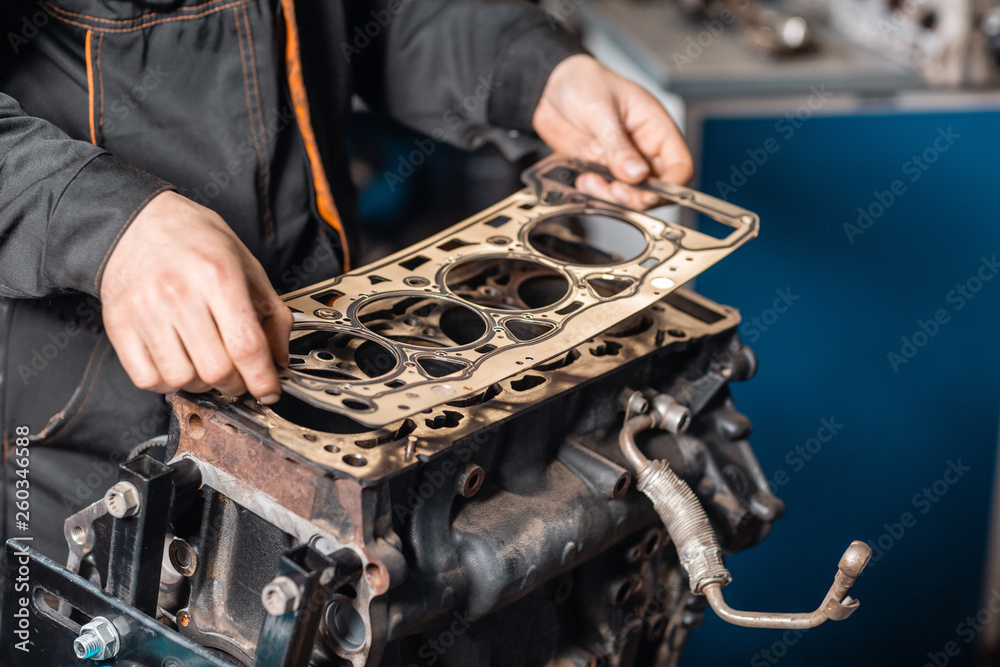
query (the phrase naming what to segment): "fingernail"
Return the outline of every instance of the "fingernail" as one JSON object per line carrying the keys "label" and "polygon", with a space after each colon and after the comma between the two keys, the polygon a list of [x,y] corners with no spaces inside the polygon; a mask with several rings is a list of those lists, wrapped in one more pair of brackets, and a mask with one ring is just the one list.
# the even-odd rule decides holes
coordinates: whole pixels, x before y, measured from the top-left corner
{"label": "fingernail", "polygon": [[648,166],[645,161],[637,158],[627,160],[623,165],[623,169],[627,176],[633,180],[637,180],[644,177],[648,174]]}
{"label": "fingernail", "polygon": [[624,204],[628,204],[630,198],[628,189],[624,186],[616,182],[611,185],[611,193],[618,201]]}
{"label": "fingernail", "polygon": [[280,398],[280,394],[274,393],[276,394],[269,394],[258,399],[261,403],[269,405],[277,402]]}

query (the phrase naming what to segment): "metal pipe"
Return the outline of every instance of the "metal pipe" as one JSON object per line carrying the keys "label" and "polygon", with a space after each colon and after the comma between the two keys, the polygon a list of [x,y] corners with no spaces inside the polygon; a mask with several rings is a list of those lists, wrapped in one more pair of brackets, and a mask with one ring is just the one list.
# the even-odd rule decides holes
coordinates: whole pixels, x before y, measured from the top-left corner
{"label": "metal pipe", "polygon": [[860,540],[853,542],[842,557],[834,581],[819,609],[809,613],[778,613],[737,611],[726,605],[721,589],[732,579],[723,562],[721,546],[702,505],[688,485],[676,475],[667,462],[662,460],[650,461],[637,446],[635,438],[638,433],[651,428],[665,428],[662,411],[626,418],[619,435],[619,445],[624,456],[636,475],[638,488],[651,500],[677,550],[680,563],[687,573],[692,592],[705,595],[710,605],[723,620],[738,625],[757,628],[802,629],[818,626],[828,620],[843,620],[858,608],[859,602],[847,596],[847,592],[870,559],[873,550]]}
{"label": "metal pipe", "polygon": [[651,500],[673,541],[679,555],[680,563],[688,574],[690,586],[693,592],[700,593],[702,588],[712,582],[724,584],[729,582],[731,576],[724,566],[721,548],[713,528],[699,501],[687,484],[676,475],[667,462],[662,460],[650,461],[639,449],[635,442],[635,435],[650,428],[660,426],[662,420],[647,414],[628,418],[619,434],[619,444],[625,458],[636,473],[637,487]]}
{"label": "metal pipe", "polygon": [[647,414],[632,417],[626,420],[619,434],[619,444],[623,454],[634,473],[639,474],[652,463],[639,449],[635,442],[635,437],[638,433],[650,429],[653,425],[653,418]]}
{"label": "metal pipe", "polygon": [[780,629],[806,629],[815,627],[829,620],[843,620],[852,614],[859,606],[859,602],[846,594],[870,559],[872,551],[868,544],[854,540],[840,561],[838,572],[822,604],[814,611],[807,613],[787,613],[751,612],[734,610],[725,602],[721,589],[721,585],[713,583],[705,586],[703,591],[710,605],[720,618],[730,623],[746,627]]}

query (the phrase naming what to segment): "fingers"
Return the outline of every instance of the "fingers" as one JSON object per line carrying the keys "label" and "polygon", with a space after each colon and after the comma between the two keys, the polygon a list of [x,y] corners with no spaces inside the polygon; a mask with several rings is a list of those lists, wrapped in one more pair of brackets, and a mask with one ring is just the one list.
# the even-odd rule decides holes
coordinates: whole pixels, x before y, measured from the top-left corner
{"label": "fingers", "polygon": [[622,182],[634,184],[643,180],[650,175],[650,166],[646,159],[635,145],[618,118],[611,118],[609,126],[608,139],[605,150],[606,162],[615,177]]}
{"label": "fingers", "polygon": [[652,193],[629,186],[617,181],[610,182],[593,173],[584,173],[577,179],[576,187],[586,194],[608,201],[617,202],[628,207],[642,210],[654,206],[661,199]]}
{"label": "fingers", "polygon": [[667,119],[670,130],[664,138],[661,150],[651,161],[655,175],[660,179],[667,182],[686,186],[694,178],[694,167],[691,155],[682,135],[668,115]]}
{"label": "fingers", "polygon": [[272,357],[272,348],[251,297],[246,280],[228,280],[219,285],[219,289],[214,290],[209,300],[209,307],[220,331],[226,352],[242,379],[248,391],[264,403],[275,403],[280,397],[281,387]]}
{"label": "fingers", "polygon": [[207,388],[215,388],[224,393],[233,396],[239,396],[248,390],[226,350],[220,333],[214,319],[206,306],[202,306],[189,308],[187,314],[180,322],[178,327],[188,355],[192,362],[200,380]]}
{"label": "fingers", "polygon": [[142,340],[147,358],[151,360],[156,372],[144,378],[141,388],[160,393],[167,393],[181,389],[192,391],[206,391],[211,387],[202,381],[188,355],[177,331],[168,323],[146,320],[136,330]]}
{"label": "fingers", "polygon": [[290,334],[294,320],[292,312],[275,292],[262,268],[258,265],[248,271],[251,293],[254,299],[255,308],[261,319],[262,326],[273,361],[280,366],[287,367],[288,362]]}
{"label": "fingers", "polygon": [[104,310],[105,330],[122,366],[135,386],[141,389],[149,391],[158,391],[163,385],[162,379],[156,366],[147,350],[144,342],[135,329],[129,326],[116,323],[109,315],[109,309]]}
{"label": "fingers", "polygon": [[694,169],[692,157],[681,132],[664,107],[646,91],[635,85],[633,93],[633,101],[623,113],[623,123],[628,128],[629,134],[640,153],[647,157],[652,168],[652,175],[659,179],[672,183],[684,185],[690,182],[694,174]]}

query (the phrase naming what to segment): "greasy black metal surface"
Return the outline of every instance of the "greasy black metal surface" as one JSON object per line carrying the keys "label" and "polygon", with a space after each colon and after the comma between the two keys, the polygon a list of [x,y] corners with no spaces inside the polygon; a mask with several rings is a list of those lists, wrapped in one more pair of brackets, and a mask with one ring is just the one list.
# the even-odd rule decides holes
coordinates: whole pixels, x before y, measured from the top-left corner
{"label": "greasy black metal surface", "polygon": [[[207,650],[125,603],[107,594],[88,581],[70,572],[52,560],[11,540],[5,547],[2,604],[0,608],[0,663],[6,667],[39,667],[81,665],[114,665],[122,667],[231,667],[231,663],[215,657]],[[80,625],[95,616],[103,616],[129,628],[119,658],[100,662],[77,660],[73,650],[73,640],[77,637]],[[65,600],[74,610],[73,620],[57,615],[52,608],[40,606],[43,593]],[[21,620],[21,609],[25,610],[30,636],[28,651],[19,650],[14,633]],[[18,587],[18,570],[23,564],[29,570],[24,591]]]}
{"label": "greasy black metal surface", "polygon": [[320,583],[320,577],[324,570],[335,567],[333,562],[307,545],[303,545],[282,557],[278,572],[279,576],[287,576],[301,588],[302,601],[296,610],[279,616],[269,614],[265,619],[258,643],[254,667],[291,667],[307,664],[312,653],[320,621],[329,596],[330,588],[346,582],[353,575],[347,575],[341,570],[327,586]]}
{"label": "greasy black metal surface", "polygon": [[[406,581],[388,595],[388,636],[403,665],[470,665],[475,667],[546,664],[557,656],[620,661],[603,664],[635,665],[674,664],[688,630],[700,622],[703,600],[689,596],[682,576],[650,613],[650,594],[666,585],[676,571],[676,557],[661,534],[658,544],[647,535],[660,524],[645,498],[633,489],[614,499],[614,472],[623,465],[616,442],[622,415],[620,396],[629,388],[646,387],[684,397],[695,413],[688,434],[677,436],[662,433],[643,442],[650,455],[669,460],[704,502],[727,552],[744,549],[762,539],[783,506],[771,493],[747,442],[750,421],[733,408],[727,381],[746,379],[754,370],[752,353],[730,332],[649,356],[575,392],[565,394],[523,418],[455,446],[453,459],[482,465],[487,480],[477,497],[467,500],[452,492],[446,456],[427,463],[417,474],[392,480],[394,530],[403,537],[410,572]],[[572,590],[567,599],[555,604],[555,589],[568,580]],[[668,625],[675,650],[658,655]],[[504,650],[491,658],[480,654],[484,643]],[[523,631],[559,640],[527,642]],[[409,492],[424,488],[441,490],[424,499]],[[456,645],[446,649],[435,638],[443,634]],[[531,617],[530,628],[519,623]]]}
{"label": "greasy black metal surface", "polygon": [[141,511],[134,516],[115,520],[112,529],[107,588],[109,593],[143,613],[151,616],[155,614],[164,540],[167,530],[167,518],[172,498],[172,468],[148,456],[144,455],[120,464],[119,481],[133,483],[138,490]]}

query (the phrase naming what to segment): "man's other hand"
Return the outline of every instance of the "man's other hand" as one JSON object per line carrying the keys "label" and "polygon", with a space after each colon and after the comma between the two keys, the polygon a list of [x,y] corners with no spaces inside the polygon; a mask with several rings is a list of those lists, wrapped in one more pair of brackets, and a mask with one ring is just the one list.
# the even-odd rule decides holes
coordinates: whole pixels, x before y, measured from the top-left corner
{"label": "man's other hand", "polygon": [[287,366],[289,335],[294,317],[275,292],[261,266],[218,214],[176,193],[170,191],[156,196],[138,215],[110,255],[101,282],[104,326],[126,372],[138,388],[163,393],[180,390],[199,392],[214,388],[234,397],[248,391],[264,403],[277,401],[281,390],[275,364]]}
{"label": "man's other hand", "polygon": [[602,163],[608,166],[620,183],[607,181],[595,174],[584,174],[578,180],[577,187],[590,195],[640,209],[649,208],[659,200],[653,195],[622,184],[638,183],[651,175],[667,182],[686,184],[693,176],[692,158],[677,127],[661,104],[641,87],[615,74],[588,55],[574,55],[562,61],[551,73],[533,117],[534,130],[556,153]]}

